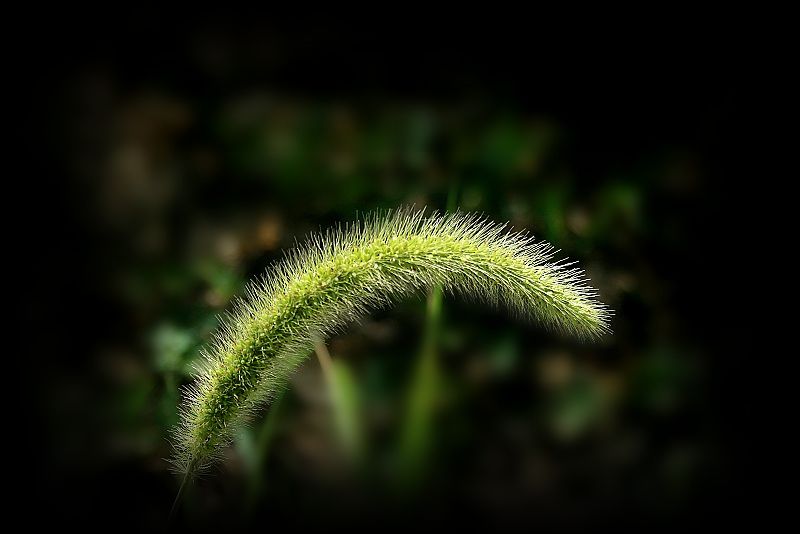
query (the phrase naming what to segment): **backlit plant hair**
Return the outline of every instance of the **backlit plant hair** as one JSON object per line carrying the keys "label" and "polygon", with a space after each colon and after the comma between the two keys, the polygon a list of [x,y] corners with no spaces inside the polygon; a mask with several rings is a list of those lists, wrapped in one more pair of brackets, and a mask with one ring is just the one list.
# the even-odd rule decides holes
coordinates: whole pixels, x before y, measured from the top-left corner
{"label": "backlit plant hair", "polygon": [[212,465],[239,426],[286,384],[288,376],[312,350],[315,336],[324,338],[367,314],[410,295],[422,293],[438,285],[448,292],[503,306],[520,317],[538,321],[548,328],[586,339],[594,339],[609,331],[610,310],[596,299],[596,291],[587,285],[582,271],[554,258],[555,249],[545,242],[537,242],[525,233],[506,231],[506,225],[493,223],[479,215],[458,213],[443,215],[407,208],[392,212],[375,212],[358,221],[311,237],[306,244],[293,250],[262,277],[248,286],[245,297],[236,302],[204,352],[205,362],[196,381],[188,387],[181,411],[181,422],[175,431],[176,453],[173,464],[188,475]]}

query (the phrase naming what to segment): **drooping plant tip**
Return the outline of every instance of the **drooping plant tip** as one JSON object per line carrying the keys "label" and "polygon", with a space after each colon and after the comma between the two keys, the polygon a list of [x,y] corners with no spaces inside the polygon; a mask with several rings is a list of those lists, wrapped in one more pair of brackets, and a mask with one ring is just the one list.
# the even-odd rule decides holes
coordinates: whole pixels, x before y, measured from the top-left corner
{"label": "drooping plant tip", "polygon": [[315,335],[324,338],[368,313],[407,296],[441,286],[446,292],[478,299],[550,328],[584,339],[593,339],[609,332],[610,309],[597,299],[597,291],[590,287],[582,271],[561,260],[556,261],[553,247],[522,232],[513,232],[478,215],[460,213],[441,215],[407,208],[392,212],[372,213],[361,220],[311,237],[306,244],[292,251],[261,278],[248,286],[244,297],[236,302],[204,352],[204,363],[195,382],[188,387],[181,410],[181,421],[174,434],[176,453],[172,463],[182,472],[194,473],[214,464],[235,430],[284,386],[289,375],[313,349]]}

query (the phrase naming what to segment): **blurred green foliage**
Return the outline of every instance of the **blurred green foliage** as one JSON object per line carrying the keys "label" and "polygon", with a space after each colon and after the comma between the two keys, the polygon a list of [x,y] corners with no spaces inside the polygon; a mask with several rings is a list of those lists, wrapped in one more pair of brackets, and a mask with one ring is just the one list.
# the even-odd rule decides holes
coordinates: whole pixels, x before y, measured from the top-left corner
{"label": "blurred green foliage", "polygon": [[595,345],[576,344],[493,312],[434,293],[427,303],[412,300],[391,311],[379,313],[329,341],[331,367],[324,374],[316,357],[306,362],[283,397],[238,438],[216,483],[201,483],[187,494],[184,513],[197,523],[227,507],[265,511],[289,502],[300,486],[310,501],[334,487],[339,495],[366,498],[402,487],[420,501],[444,487],[468,500],[514,502],[522,494],[543,506],[554,498],[570,509],[575,488],[592,479],[596,495],[637,494],[639,484],[653,485],[654,500],[691,493],[703,459],[713,447],[701,430],[704,374],[702,356],[682,340],[666,284],[645,249],[669,249],[681,231],[655,199],[672,189],[675,170],[692,166],[685,153],[665,151],[623,169],[573,167],[569,129],[549,119],[471,104],[429,106],[398,102],[322,103],[273,94],[253,93],[206,101],[152,91],[109,98],[110,109],[93,128],[110,134],[96,183],[87,192],[100,235],[109,238],[103,283],[126,328],[104,339],[94,362],[113,386],[104,393],[101,466],[134,464],[172,491],[178,483],[168,472],[169,432],[176,421],[180,387],[190,381],[200,350],[217,324],[217,318],[250,277],[260,274],[309,230],[354,218],[357,212],[412,203],[444,210],[456,186],[461,209],[482,211],[552,242],[566,255],[580,260],[605,301],[617,311],[614,335]]}

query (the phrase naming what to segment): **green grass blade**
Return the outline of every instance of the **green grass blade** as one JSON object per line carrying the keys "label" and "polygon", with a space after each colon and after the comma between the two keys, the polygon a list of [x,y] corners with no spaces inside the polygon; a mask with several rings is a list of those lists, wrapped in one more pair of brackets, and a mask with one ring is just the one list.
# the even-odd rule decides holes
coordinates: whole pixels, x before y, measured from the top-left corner
{"label": "green grass blade", "polygon": [[358,390],[353,374],[346,362],[332,359],[324,342],[317,337],[314,342],[316,353],[321,366],[332,409],[337,438],[344,453],[352,464],[357,465],[362,461],[364,452],[364,441]]}

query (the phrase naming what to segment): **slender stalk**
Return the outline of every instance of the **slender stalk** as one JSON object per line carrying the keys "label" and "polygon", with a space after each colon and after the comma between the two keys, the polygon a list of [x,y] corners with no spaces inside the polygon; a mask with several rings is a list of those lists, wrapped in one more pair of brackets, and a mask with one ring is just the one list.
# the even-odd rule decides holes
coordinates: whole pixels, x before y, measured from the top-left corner
{"label": "slender stalk", "polygon": [[182,480],[175,498],[169,512],[168,519],[168,524],[171,524],[174,518],[183,493],[185,487],[189,476],[189,472],[188,471],[183,475]]}

